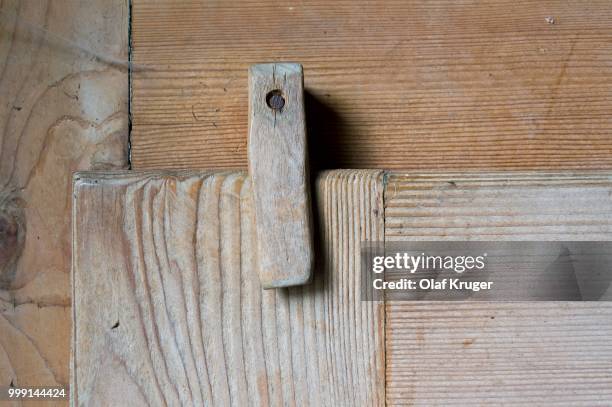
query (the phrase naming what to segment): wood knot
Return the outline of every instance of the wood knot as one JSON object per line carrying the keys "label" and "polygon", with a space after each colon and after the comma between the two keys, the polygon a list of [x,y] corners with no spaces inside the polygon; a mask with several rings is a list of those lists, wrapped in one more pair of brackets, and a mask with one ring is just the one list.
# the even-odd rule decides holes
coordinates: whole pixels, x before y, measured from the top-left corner
{"label": "wood knot", "polygon": [[23,209],[22,200],[11,192],[0,191],[0,289],[9,289],[16,273],[16,264],[18,259],[22,252],[25,240],[25,217]]}

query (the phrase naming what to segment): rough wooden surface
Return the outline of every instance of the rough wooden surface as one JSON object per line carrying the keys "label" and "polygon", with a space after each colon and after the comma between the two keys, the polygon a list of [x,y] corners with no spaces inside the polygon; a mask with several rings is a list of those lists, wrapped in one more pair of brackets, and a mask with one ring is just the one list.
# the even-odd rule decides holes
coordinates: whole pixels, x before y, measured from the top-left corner
{"label": "rough wooden surface", "polygon": [[73,170],[123,168],[127,163],[127,70],[109,61],[127,57],[127,3],[121,0],[95,0],[87,3],[71,1],[2,1],[0,5],[0,92],[2,99],[0,106],[0,386],[68,386],[70,345],[70,236],[71,174]]}
{"label": "rough wooden surface", "polygon": [[331,168],[460,169],[612,168],[612,99],[612,29],[612,4],[609,0],[551,1],[506,0],[497,2],[396,0],[355,2],[351,0],[294,2],[133,0],[133,58],[143,68],[133,74],[133,168],[247,168],[247,69],[250,64],[281,60],[298,61],[304,65],[309,140],[314,164]]}
{"label": "rough wooden surface", "polygon": [[359,301],[359,242],[383,239],[382,200],[382,174],[377,171],[337,171],[321,174],[315,184],[319,234],[318,265],[312,285],[263,291],[254,267],[256,238],[250,184],[241,173],[138,173],[79,174],[75,183],[74,226],[74,373],[72,386],[75,405],[163,405],[248,405],[343,406],[384,405],[384,319],[382,303]]}
{"label": "rough wooden surface", "polygon": [[256,64],[249,68],[249,128],[248,147],[249,171],[254,199],[255,226],[258,236],[258,268],[262,285],[266,288],[294,286],[310,281],[314,264],[312,218],[303,93],[303,71],[301,65],[294,63]]}
{"label": "rough wooden surface", "polygon": [[[594,303],[480,303],[388,302],[386,306],[387,400],[389,405],[477,405],[502,403],[506,405],[609,405],[612,395],[612,304],[608,302]],[[612,172],[583,174],[525,173],[503,174],[484,174],[390,175],[385,192],[385,241],[423,240],[611,240],[612,234]]]}

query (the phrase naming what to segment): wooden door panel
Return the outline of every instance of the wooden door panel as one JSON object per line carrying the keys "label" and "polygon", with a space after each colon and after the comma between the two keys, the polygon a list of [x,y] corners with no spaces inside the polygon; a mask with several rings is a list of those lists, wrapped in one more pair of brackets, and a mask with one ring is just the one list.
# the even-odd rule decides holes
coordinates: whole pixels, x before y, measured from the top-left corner
{"label": "wooden door panel", "polygon": [[[0,2],[0,96],[0,250],[0,387],[69,386],[70,336],[71,332],[70,289],[70,213],[71,177],[74,170],[119,169],[128,167],[129,122],[128,117],[128,69],[119,62],[128,58],[128,3],[124,0],[61,1],[45,0],[29,1],[11,0]],[[66,406],[67,400],[47,400],[46,406]],[[23,400],[19,405],[38,405],[37,401]]]}
{"label": "wooden door panel", "polygon": [[244,173],[177,173],[161,172],[85,173],[77,175],[74,188],[74,256],[73,263],[74,311],[73,398],[74,405],[105,405],[129,401],[131,405],[187,404],[242,405],[384,405],[384,319],[382,303],[359,301],[359,249],[361,241],[383,241],[383,172],[345,170],[322,173],[316,180],[315,198],[319,232],[318,261],[313,285],[288,289],[262,290],[256,270],[255,239],[267,238],[254,233],[250,183]]}
{"label": "wooden door panel", "polygon": [[315,195],[319,242],[317,252],[319,264],[313,286],[262,292],[255,271],[254,239],[264,238],[253,233],[249,183],[243,173],[137,172],[80,175],[75,185],[74,332],[73,386],[76,404],[105,403],[109,389],[120,389],[135,402],[191,402],[212,401],[217,404],[382,405],[441,405],[505,402],[519,404],[566,402],[570,404],[605,404],[612,396],[612,350],[607,339],[612,333],[612,307],[607,303],[536,302],[532,303],[387,302],[386,306],[359,300],[359,243],[365,241],[454,240],[609,240],[612,234],[612,176],[608,173],[578,173],[434,174],[412,175],[348,170],[323,173],[317,178]]}
{"label": "wooden door panel", "polygon": [[304,64],[309,143],[313,148],[312,163],[323,168],[380,168],[401,170],[526,169],[612,169],[611,111],[612,75],[612,5],[608,0],[564,1],[560,0],[483,2],[435,0],[333,1],[304,0],[294,4],[253,0],[204,1],[200,0],[132,0],[132,54],[134,65],[132,88],[132,161],[134,169],[185,168],[247,168],[247,72],[249,65],[269,61],[295,61]]}
{"label": "wooden door panel", "polygon": [[[386,302],[386,392],[388,405],[476,405],[501,403],[516,405],[609,405],[612,395],[612,302],[531,302],[527,303]],[[612,240],[612,172],[583,172],[579,173],[427,174],[389,174],[385,194],[385,242],[416,240],[584,240]]]}

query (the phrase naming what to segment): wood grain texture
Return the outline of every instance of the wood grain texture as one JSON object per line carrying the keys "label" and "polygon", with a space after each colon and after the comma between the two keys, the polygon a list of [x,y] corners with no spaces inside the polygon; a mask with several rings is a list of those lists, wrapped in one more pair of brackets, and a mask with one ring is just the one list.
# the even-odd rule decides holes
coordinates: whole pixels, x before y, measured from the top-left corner
{"label": "wood grain texture", "polygon": [[303,93],[303,71],[301,65],[293,63],[256,64],[249,68],[249,132],[248,145],[249,171],[254,199],[255,225],[258,236],[258,267],[261,283],[264,288],[284,287],[305,284],[311,279],[314,264],[312,218]]}
{"label": "wood grain texture", "polygon": [[74,305],[73,405],[148,405],[285,405],[342,406],[384,405],[384,317],[382,303],[359,301],[359,242],[383,239],[382,200],[382,174],[378,171],[337,171],[320,174],[316,182],[319,236],[318,265],[312,285],[263,291],[254,267],[256,239],[250,182],[243,173],[181,173],[137,172],[79,174],[75,182],[73,271]]}
{"label": "wood grain texture", "polygon": [[70,251],[71,177],[74,170],[124,168],[127,164],[128,111],[127,70],[109,61],[127,58],[127,3],[122,0],[95,0],[87,2],[70,1],[2,1],[0,5],[0,141],[0,386],[69,386],[70,324]]}
{"label": "wood grain texture", "polygon": [[302,62],[307,75],[305,79],[307,119],[312,162],[322,168],[452,169],[559,169],[612,168],[612,98],[612,29],[612,3],[606,0],[544,1],[507,0],[494,2],[450,1],[333,1],[309,0],[297,2],[259,1],[163,1],[133,0],[133,57],[142,68],[133,75],[133,168],[247,168],[247,66],[258,62],[286,60]]}
{"label": "wood grain texture", "polygon": [[[586,302],[488,303],[386,302],[387,401],[389,405],[474,405],[493,404],[516,405],[608,405],[612,397],[612,304],[608,302],[592,303]],[[612,172],[584,173],[427,174],[411,175],[390,174],[385,192],[385,241],[428,240],[612,240]]]}

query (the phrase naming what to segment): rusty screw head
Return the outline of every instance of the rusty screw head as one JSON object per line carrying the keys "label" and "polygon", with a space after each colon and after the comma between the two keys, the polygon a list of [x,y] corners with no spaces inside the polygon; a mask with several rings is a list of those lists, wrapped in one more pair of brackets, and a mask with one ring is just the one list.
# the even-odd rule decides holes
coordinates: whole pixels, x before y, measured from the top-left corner
{"label": "rusty screw head", "polygon": [[280,90],[271,90],[266,96],[266,100],[267,104],[271,109],[281,111],[285,104],[285,100]]}

